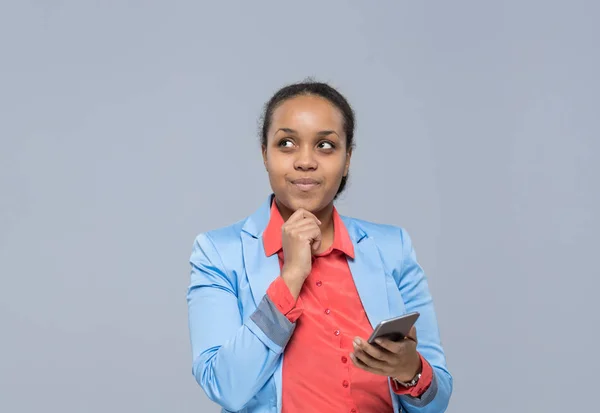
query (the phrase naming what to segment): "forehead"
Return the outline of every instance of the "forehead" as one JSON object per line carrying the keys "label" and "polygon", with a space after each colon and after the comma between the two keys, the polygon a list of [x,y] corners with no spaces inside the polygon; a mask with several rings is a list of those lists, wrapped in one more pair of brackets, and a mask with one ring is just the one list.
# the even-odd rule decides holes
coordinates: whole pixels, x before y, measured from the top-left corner
{"label": "forehead", "polygon": [[311,129],[332,129],[337,131],[341,134],[343,131],[343,117],[341,111],[329,101],[323,98],[316,96],[309,95],[295,97],[285,101],[274,110],[272,117],[272,127],[278,126],[274,130],[280,127],[287,127],[295,129],[300,129],[304,128]]}

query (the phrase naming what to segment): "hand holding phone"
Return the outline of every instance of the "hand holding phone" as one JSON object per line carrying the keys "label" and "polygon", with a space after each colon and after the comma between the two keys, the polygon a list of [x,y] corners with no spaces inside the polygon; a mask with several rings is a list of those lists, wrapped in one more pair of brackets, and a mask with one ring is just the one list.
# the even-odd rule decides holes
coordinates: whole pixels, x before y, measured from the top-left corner
{"label": "hand holding phone", "polygon": [[[420,314],[416,312],[389,319],[380,322],[366,342],[359,337],[354,340],[354,352],[349,354],[355,366],[369,372],[394,378],[401,383],[410,383],[422,369],[421,357],[416,349],[417,345],[416,332],[414,325]],[[382,338],[380,345],[375,340]]]}

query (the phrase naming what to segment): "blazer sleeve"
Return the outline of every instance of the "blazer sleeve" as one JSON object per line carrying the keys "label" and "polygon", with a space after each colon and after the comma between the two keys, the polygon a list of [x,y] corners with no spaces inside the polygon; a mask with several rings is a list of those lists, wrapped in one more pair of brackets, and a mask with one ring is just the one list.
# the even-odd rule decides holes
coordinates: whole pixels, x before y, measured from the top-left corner
{"label": "blazer sleeve", "polygon": [[417,350],[426,359],[433,369],[433,378],[430,386],[421,396],[417,398],[406,395],[399,396],[400,402],[405,411],[411,413],[437,413],[444,412],[448,406],[453,388],[453,379],[447,368],[445,356],[441,344],[439,330],[432,299],[424,272],[417,260],[410,236],[405,230],[401,228],[402,254],[401,265],[399,271],[399,282],[398,286],[404,301],[407,312],[419,311],[420,316],[416,323],[418,343]]}
{"label": "blazer sleeve", "polygon": [[254,313],[243,322],[238,304],[236,283],[232,281],[209,234],[205,233],[196,238],[190,260],[191,268],[191,281],[187,294],[189,329],[193,358],[192,372],[196,380],[211,400],[230,411],[240,411],[258,392],[273,374],[279,362],[284,349],[294,330],[295,324],[291,322],[276,308],[266,294]]}

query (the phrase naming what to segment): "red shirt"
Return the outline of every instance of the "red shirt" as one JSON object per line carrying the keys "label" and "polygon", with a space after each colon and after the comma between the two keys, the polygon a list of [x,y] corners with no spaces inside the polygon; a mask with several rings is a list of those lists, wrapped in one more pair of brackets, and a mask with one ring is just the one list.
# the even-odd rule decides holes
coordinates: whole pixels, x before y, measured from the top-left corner
{"label": "red shirt", "polygon": [[[284,281],[280,276],[270,286],[266,293],[273,302],[290,321],[296,323],[296,328],[284,351],[282,413],[292,413],[309,411],[322,412],[334,412],[363,413],[392,411],[392,404],[387,377],[374,374],[355,367],[348,356],[353,350],[352,340],[357,336],[366,339],[373,331],[357,292],[346,258],[354,258],[353,244],[340,216],[333,208],[334,242],[326,252],[313,256],[312,269],[302,288],[299,298],[295,301]],[[273,201],[269,223],[263,235],[266,256],[278,253],[280,266],[283,265],[281,226],[285,223]],[[423,365],[422,376],[417,386],[407,389],[393,385],[393,390],[398,394],[408,394],[417,397],[429,387],[433,373],[430,365],[421,357]]]}

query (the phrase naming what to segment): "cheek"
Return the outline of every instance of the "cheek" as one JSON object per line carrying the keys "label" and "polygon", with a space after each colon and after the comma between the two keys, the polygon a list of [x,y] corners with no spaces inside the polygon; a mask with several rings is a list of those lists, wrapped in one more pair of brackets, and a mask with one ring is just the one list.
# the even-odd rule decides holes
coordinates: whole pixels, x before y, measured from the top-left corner
{"label": "cheek", "polygon": [[331,162],[328,162],[323,165],[326,172],[327,176],[334,180],[341,179],[345,171],[345,158],[341,158]]}
{"label": "cheek", "polygon": [[289,167],[286,162],[286,159],[279,156],[275,156],[271,155],[268,156],[266,165],[269,176],[269,178],[272,182],[276,182],[284,179],[289,170]]}

